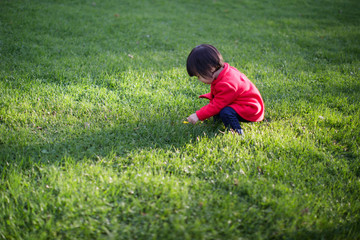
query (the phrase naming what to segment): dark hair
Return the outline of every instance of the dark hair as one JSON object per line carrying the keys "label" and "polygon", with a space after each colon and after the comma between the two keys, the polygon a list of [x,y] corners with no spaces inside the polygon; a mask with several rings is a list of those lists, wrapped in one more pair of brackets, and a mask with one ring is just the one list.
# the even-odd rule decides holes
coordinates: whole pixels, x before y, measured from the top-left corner
{"label": "dark hair", "polygon": [[187,59],[187,71],[190,77],[195,76],[198,74],[204,77],[211,77],[212,75],[211,68],[215,68],[215,72],[219,69],[224,66],[223,58],[219,51],[213,46],[208,44],[201,44],[192,49]]}

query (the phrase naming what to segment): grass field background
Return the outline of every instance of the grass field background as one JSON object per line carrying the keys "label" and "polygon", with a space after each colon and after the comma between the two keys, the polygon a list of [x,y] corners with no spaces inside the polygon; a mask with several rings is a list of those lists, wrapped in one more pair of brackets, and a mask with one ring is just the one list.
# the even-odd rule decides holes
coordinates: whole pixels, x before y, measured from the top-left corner
{"label": "grass field background", "polygon": [[[360,239],[360,130],[360,2],[355,0],[290,0],[268,1],[264,0],[134,1],[41,0],[37,1],[0,0],[0,239]],[[248,76],[260,90],[266,106],[265,120],[259,123],[243,123],[244,137],[225,132],[222,126],[210,120],[193,125],[183,123],[186,117],[208,102],[197,97],[209,91],[209,87],[187,76],[185,65],[187,56],[194,46],[206,42],[217,47],[226,61]]]}

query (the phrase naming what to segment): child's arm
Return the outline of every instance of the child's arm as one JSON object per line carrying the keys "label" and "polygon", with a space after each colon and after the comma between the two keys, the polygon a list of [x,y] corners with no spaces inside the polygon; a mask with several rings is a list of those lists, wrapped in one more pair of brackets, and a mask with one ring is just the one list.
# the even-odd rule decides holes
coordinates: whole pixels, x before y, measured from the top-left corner
{"label": "child's arm", "polygon": [[225,83],[218,83],[216,87],[217,89],[216,94],[210,102],[199,110],[196,113],[199,120],[204,120],[212,116],[216,115],[225,107],[230,105],[239,94],[241,94],[239,87],[231,83],[223,82]]}
{"label": "child's arm", "polygon": [[[193,124],[196,124],[197,121],[199,121],[199,119],[196,113],[191,114],[187,119],[188,121],[189,122]],[[210,93],[204,94],[199,96],[199,98],[205,98],[210,100],[214,99],[213,98],[211,91]]]}

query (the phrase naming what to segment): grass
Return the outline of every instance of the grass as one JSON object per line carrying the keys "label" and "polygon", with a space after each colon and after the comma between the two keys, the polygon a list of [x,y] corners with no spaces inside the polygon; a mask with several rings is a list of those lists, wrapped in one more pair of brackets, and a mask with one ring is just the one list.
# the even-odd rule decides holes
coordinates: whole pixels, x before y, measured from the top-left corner
{"label": "grass", "polygon": [[[286,1],[245,0],[241,1],[144,1],[16,1],[2,0],[0,4],[0,214],[0,239],[360,239],[360,158],[359,154],[360,132],[360,68],[360,4],[354,0]],[[266,105],[265,121],[258,123],[244,123],[245,137],[223,132],[222,126],[209,121],[192,125],[183,123],[186,117],[205,104],[198,96],[209,91],[209,87],[187,76],[185,66],[186,57],[192,48],[201,43],[214,44],[229,63],[247,75],[259,88]]]}

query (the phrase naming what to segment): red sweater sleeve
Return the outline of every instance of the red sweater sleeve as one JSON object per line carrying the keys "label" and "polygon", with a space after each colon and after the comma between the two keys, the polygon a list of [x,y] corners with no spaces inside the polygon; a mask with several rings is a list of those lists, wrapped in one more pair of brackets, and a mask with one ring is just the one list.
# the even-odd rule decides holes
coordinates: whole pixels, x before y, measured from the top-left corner
{"label": "red sweater sleeve", "polygon": [[243,91],[239,91],[239,89],[235,85],[228,82],[222,82],[217,84],[216,89],[216,94],[214,94],[214,98],[210,101],[211,102],[200,109],[200,110],[196,111],[197,117],[198,115],[199,120],[204,120],[212,116],[216,115],[225,107],[231,104],[237,97]]}
{"label": "red sweater sleeve", "polygon": [[212,93],[210,92],[211,93],[204,94],[199,96],[199,98],[206,98],[210,100],[212,100],[213,96],[212,98]]}

